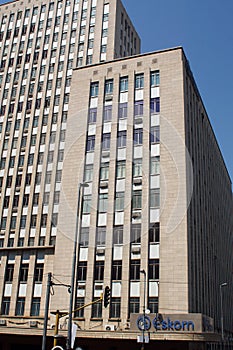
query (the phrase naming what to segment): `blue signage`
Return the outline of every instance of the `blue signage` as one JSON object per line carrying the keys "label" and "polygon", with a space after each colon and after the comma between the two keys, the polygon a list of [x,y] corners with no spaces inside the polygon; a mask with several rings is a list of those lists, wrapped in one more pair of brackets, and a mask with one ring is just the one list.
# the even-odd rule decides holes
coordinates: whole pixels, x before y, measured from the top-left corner
{"label": "blue signage", "polygon": [[144,331],[142,330],[148,331],[151,329],[151,325],[153,325],[154,329],[157,331],[194,331],[195,326],[193,321],[187,320],[189,321],[183,320],[178,320],[172,321],[169,317],[166,319],[161,319],[161,317],[155,317],[151,322],[150,317],[140,315],[137,320],[137,326],[140,331]]}

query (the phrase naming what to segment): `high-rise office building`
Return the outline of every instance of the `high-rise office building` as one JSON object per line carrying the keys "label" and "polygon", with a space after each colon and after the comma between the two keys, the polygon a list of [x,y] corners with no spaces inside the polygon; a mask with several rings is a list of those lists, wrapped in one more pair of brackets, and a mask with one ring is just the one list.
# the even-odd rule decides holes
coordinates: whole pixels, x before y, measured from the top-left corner
{"label": "high-rise office building", "polygon": [[[66,286],[70,285],[75,231],[78,233],[77,268],[75,280],[75,309],[98,299],[106,286],[111,288],[110,305],[105,309],[101,301],[75,312],[74,319],[79,327],[76,344],[84,349],[115,349],[140,347],[136,340],[146,342],[150,333],[148,350],[157,346],[162,349],[216,349],[222,332],[225,340],[232,336],[232,284],[232,199],[231,182],[204,107],[182,48],[178,48],[140,55],[140,40],[120,1],[32,1],[25,2],[16,1],[1,6],[0,52],[1,108],[1,148],[0,179],[1,183],[0,280],[1,309],[0,326],[1,342],[4,349],[13,349],[22,344],[40,348],[44,322],[47,273],[52,272],[53,285],[49,311],[59,310],[65,314],[60,319],[60,333],[66,337],[69,296]],[[48,346],[52,345],[55,317],[49,313]],[[141,324],[146,318],[147,326],[144,333]],[[150,315],[142,314],[146,309],[150,310]]]}

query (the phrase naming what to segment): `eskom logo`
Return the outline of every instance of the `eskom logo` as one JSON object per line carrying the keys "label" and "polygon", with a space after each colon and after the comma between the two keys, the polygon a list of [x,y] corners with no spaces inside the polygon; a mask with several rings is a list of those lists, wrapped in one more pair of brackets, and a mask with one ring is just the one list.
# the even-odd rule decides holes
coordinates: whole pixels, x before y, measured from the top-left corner
{"label": "eskom logo", "polygon": [[193,321],[179,320],[172,321],[170,318],[164,319],[166,320],[161,320],[155,317],[151,322],[150,318],[147,316],[139,316],[137,320],[137,326],[140,331],[144,330],[149,331],[151,327],[151,323],[157,332],[158,330],[171,331],[194,331],[195,326]]}

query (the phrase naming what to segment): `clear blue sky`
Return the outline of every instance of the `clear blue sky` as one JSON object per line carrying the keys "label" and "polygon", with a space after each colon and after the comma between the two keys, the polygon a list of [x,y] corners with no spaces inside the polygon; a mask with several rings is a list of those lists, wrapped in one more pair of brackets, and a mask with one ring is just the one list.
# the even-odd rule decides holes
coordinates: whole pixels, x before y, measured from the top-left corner
{"label": "clear blue sky", "polygon": [[197,0],[193,1],[189,0],[122,0],[122,1],[128,12],[141,38],[142,44],[142,52],[148,52],[182,45],[188,59],[198,87],[217,138],[219,144],[232,181],[233,181],[233,0]]}
{"label": "clear blue sky", "polygon": [[[183,46],[188,59],[213,127],[232,180],[233,182],[233,63],[233,0],[197,0],[193,1],[189,0],[122,0],[142,40],[142,52],[148,52],[178,46]],[[7,2],[0,0],[0,4]]]}

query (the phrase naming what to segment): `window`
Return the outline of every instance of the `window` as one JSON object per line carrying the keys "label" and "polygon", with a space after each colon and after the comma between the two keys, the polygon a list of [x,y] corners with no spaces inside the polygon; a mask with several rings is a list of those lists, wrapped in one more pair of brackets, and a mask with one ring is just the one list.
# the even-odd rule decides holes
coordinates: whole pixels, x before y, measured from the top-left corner
{"label": "window", "polygon": [[[102,318],[102,301],[99,302],[92,305],[92,312],[91,317],[94,318]],[[96,298],[94,298],[94,301],[98,299]]]}
{"label": "window", "polygon": [[158,97],[156,98],[152,98],[150,101],[150,110],[151,114],[159,113],[160,111],[160,98]]}
{"label": "window", "polygon": [[119,115],[118,113],[119,119],[127,118],[128,103],[127,102],[125,103],[120,103],[119,106]]}
{"label": "window", "polygon": [[94,46],[94,39],[89,39],[88,42],[88,49],[92,49]]}
{"label": "window", "polygon": [[138,191],[133,191],[132,205],[132,209],[141,209],[142,207],[142,191],[140,190],[136,190]]}
{"label": "window", "polygon": [[112,79],[110,80],[106,80],[105,85],[105,94],[112,94],[113,92],[113,81]]}
{"label": "window", "polygon": [[103,120],[106,121],[111,121],[112,117],[112,105],[106,105],[108,106],[104,106],[103,116]]}
{"label": "window", "polygon": [[41,282],[43,281],[43,277],[44,265],[43,263],[36,263],[35,267],[34,280],[36,282]]}
{"label": "window", "polygon": [[38,185],[41,183],[41,178],[42,174],[41,173],[37,173],[35,179],[35,184]]}
{"label": "window", "polygon": [[7,264],[6,268],[5,277],[5,282],[11,282],[13,281],[14,269],[14,264]]}
{"label": "window", "polygon": [[96,236],[96,246],[98,246],[105,245],[106,241],[106,227],[97,227]]}
{"label": "window", "polygon": [[142,145],[143,141],[143,129],[141,128],[137,129],[134,129],[134,133],[133,137],[134,141],[134,145]]}
{"label": "window", "polygon": [[134,106],[134,116],[143,116],[143,104],[144,106],[143,100],[139,100],[141,101],[135,101]]}
{"label": "window", "polygon": [[100,169],[100,180],[108,180],[109,176],[109,163],[102,163]]}
{"label": "window", "polygon": [[121,304],[121,298],[113,297],[112,299],[111,297],[110,312],[110,318],[120,318]]}
{"label": "window", "polygon": [[106,53],[107,51],[107,45],[105,44],[103,45],[101,45],[101,53]]}
{"label": "window", "polygon": [[93,82],[95,83],[91,83],[90,94],[91,97],[96,97],[98,96],[99,84],[98,82]]}
{"label": "window", "polygon": [[130,265],[130,280],[140,280],[140,260],[138,259],[136,260],[131,260]]}
{"label": "window", "polygon": [[152,175],[156,175],[160,174],[160,157],[158,156],[154,157],[152,157],[151,160],[150,174]]}
{"label": "window", "polygon": [[113,244],[123,244],[123,226],[115,226],[113,229]]}
{"label": "window", "polygon": [[87,59],[86,64],[88,65],[92,64],[93,59],[93,55],[87,55]]}
{"label": "window", "polygon": [[45,179],[45,183],[47,184],[50,184],[51,183],[52,173],[53,172],[49,171],[46,173]]}
{"label": "window", "polygon": [[128,77],[121,77],[120,80],[120,92],[124,92],[128,91]]}
{"label": "window", "polygon": [[32,300],[31,309],[30,316],[39,316],[40,312],[40,300],[42,300],[38,297],[33,297]]}
{"label": "window", "polygon": [[87,247],[89,243],[89,228],[81,228],[80,237],[80,242],[79,240],[80,246],[85,246]]}
{"label": "window", "polygon": [[131,227],[131,243],[140,243],[141,241],[141,225],[139,224],[133,224]]}
{"label": "window", "polygon": [[158,188],[150,190],[150,207],[155,208],[159,208],[160,204],[160,190],[161,189]]}
{"label": "window", "polygon": [[45,214],[42,214],[41,217],[41,227],[46,227],[47,223],[47,216],[49,215]]}
{"label": "window", "polygon": [[149,297],[148,302],[148,307],[151,313],[154,314],[158,313],[158,297]]}
{"label": "window", "polygon": [[104,279],[104,261],[97,261],[95,262],[94,273],[94,280],[97,281],[103,281]]}
{"label": "window", "polygon": [[88,122],[90,123],[94,123],[96,122],[97,114],[97,108],[90,108],[89,111]]}
{"label": "window", "polygon": [[115,211],[124,211],[124,192],[116,192],[115,203]]}
{"label": "window", "polygon": [[36,228],[37,216],[38,215],[31,215],[31,228]]}
{"label": "window", "polygon": [[15,315],[18,316],[23,316],[24,314],[25,302],[25,298],[23,297],[18,297],[17,299],[16,306]]}
{"label": "window", "polygon": [[87,141],[87,151],[94,151],[95,145],[95,137],[93,134],[92,136],[88,136]]}
{"label": "window", "polygon": [[60,183],[62,178],[62,170],[57,170],[56,173],[55,181],[58,183]]}
{"label": "window", "polygon": [[1,311],[1,315],[9,315],[10,307],[10,297],[3,297],[2,302]]}
{"label": "window", "polygon": [[87,271],[87,263],[86,261],[84,262],[80,262],[78,263],[77,276],[77,280],[80,281],[86,281]]}
{"label": "window", "polygon": [[91,195],[84,195],[83,198],[83,214],[89,214],[91,210]]}
{"label": "window", "polygon": [[129,302],[129,311],[130,315],[132,313],[139,313],[140,305],[140,298],[138,297],[130,297]]}
{"label": "window", "polygon": [[160,75],[159,71],[154,71],[156,72],[151,72],[150,77],[150,83],[151,87],[158,86],[160,83]]}
{"label": "window", "polygon": [[158,280],[159,278],[159,259],[149,259],[148,276],[149,280],[153,279],[154,280]]}
{"label": "window", "polygon": [[133,176],[136,177],[141,177],[142,175],[142,159],[135,159],[133,163]]}
{"label": "window", "polygon": [[102,30],[102,37],[107,37],[108,35],[108,28],[106,28]]}
{"label": "window", "polygon": [[122,260],[114,260],[112,264],[112,280],[118,280],[118,281],[122,279]]}
{"label": "window", "polygon": [[135,77],[135,89],[140,89],[144,88],[144,74],[137,74]]}
{"label": "window", "polygon": [[102,150],[105,151],[110,149],[111,133],[106,133],[102,135]]}
{"label": "window", "polygon": [[93,179],[93,165],[86,165],[85,168],[84,177],[84,181],[87,182],[91,182]]}
{"label": "window", "polygon": [[127,131],[119,131],[117,137],[117,146],[120,147],[126,147],[127,135]]}
{"label": "window", "polygon": [[39,193],[34,193],[33,198],[33,206],[38,206],[39,202]]}
{"label": "window", "polygon": [[116,177],[119,178],[124,178],[126,174],[126,162],[124,161],[117,161],[116,166]]}
{"label": "window", "polygon": [[[75,310],[83,306],[84,304],[85,298],[77,297],[76,299],[75,306]],[[74,316],[80,318],[84,317],[84,308],[81,309],[76,311],[75,312]]]}
{"label": "window", "polygon": [[20,225],[20,229],[24,229],[26,226],[26,222],[27,216],[25,215],[21,215]]}
{"label": "window", "polygon": [[20,268],[20,272],[19,279],[20,282],[27,282],[28,277],[29,265],[30,264],[22,264]]}
{"label": "window", "polygon": [[104,194],[99,194],[99,202],[98,211],[101,212],[107,212],[108,202],[108,194],[106,193]]}
{"label": "window", "polygon": [[149,242],[152,243],[159,243],[159,234],[160,236],[159,230],[160,232],[159,222],[155,222],[154,224],[150,224],[149,235]]}

